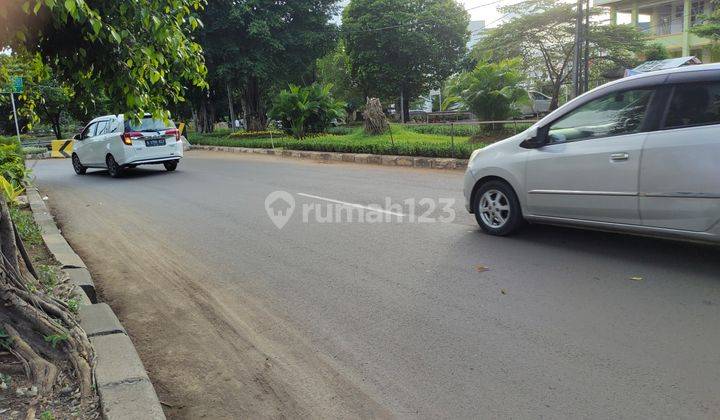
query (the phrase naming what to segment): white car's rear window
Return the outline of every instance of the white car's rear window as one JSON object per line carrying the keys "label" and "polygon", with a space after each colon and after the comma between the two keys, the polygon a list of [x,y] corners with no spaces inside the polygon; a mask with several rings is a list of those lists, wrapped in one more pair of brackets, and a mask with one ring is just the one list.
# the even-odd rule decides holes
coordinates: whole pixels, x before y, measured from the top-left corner
{"label": "white car's rear window", "polygon": [[163,120],[157,119],[147,118],[143,118],[140,122],[140,124],[136,124],[126,120],[125,123],[125,127],[126,131],[157,131],[175,128],[174,122],[170,119],[167,124]]}

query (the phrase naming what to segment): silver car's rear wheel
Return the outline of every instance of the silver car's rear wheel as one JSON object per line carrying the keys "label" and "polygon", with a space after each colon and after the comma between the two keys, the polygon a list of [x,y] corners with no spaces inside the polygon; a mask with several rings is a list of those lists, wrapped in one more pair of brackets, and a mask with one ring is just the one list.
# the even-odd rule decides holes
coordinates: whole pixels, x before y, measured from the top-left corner
{"label": "silver car's rear wheel", "polygon": [[485,192],[480,199],[480,215],[483,221],[486,225],[495,229],[500,229],[507,224],[510,217],[510,203],[508,198],[500,191],[492,189]]}

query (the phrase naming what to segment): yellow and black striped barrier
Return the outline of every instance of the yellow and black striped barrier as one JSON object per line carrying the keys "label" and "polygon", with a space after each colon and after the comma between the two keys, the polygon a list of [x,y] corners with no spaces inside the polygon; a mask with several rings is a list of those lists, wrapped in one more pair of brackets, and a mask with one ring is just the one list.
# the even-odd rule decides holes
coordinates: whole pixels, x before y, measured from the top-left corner
{"label": "yellow and black striped barrier", "polygon": [[74,140],[53,140],[51,144],[51,158],[70,158],[73,151]]}

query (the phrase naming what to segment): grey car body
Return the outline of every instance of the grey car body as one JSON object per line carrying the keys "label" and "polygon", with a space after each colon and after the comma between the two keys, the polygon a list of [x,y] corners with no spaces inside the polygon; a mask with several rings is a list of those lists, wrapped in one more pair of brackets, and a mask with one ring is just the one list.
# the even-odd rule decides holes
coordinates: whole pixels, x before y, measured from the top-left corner
{"label": "grey car body", "polygon": [[524,132],[475,152],[469,162],[464,188],[467,208],[486,232],[498,235],[510,234],[525,221],[576,226],[705,241],[720,242],[720,64],[708,64],[643,74],[609,83],[584,94],[551,113]]}

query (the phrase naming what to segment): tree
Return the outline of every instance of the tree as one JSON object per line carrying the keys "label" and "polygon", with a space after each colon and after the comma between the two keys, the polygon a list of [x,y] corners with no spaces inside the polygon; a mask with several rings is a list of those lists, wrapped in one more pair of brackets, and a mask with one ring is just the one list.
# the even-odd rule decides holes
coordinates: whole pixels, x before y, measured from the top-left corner
{"label": "tree", "polygon": [[667,49],[663,44],[657,43],[649,43],[642,53],[643,56],[646,61],[655,61],[669,59],[670,55]]}
{"label": "tree", "polygon": [[517,58],[512,60],[504,60],[497,63],[479,62],[472,71],[461,74],[454,80],[451,86],[451,93],[461,98],[467,108],[475,114],[480,120],[505,120],[514,114],[513,105],[527,97],[526,91],[521,85],[524,80],[521,59]]}
{"label": "tree", "polygon": [[708,15],[703,16],[702,23],[691,28],[691,32],[701,37],[708,38],[716,43],[720,42],[720,7],[717,7],[717,1],[715,1],[716,8]]}
{"label": "tree", "polygon": [[459,69],[460,62],[466,53],[469,17],[463,6],[455,0],[352,0],[343,13],[342,32],[348,55],[353,78],[365,97],[376,96],[389,100],[403,98],[402,108],[405,114],[405,121],[409,120],[409,104],[416,98],[442,82]]}
{"label": "tree", "polygon": [[362,92],[357,85],[351,74],[351,68],[349,58],[347,54],[344,42],[340,41],[335,49],[327,55],[317,60],[316,67],[317,79],[319,83],[327,85],[332,85],[331,93],[333,97],[346,102],[346,109],[349,115],[354,116],[353,114],[365,104],[366,99]]}
{"label": "tree", "polygon": [[214,98],[227,92],[239,91],[247,128],[251,130],[263,130],[267,123],[267,104],[272,91],[277,90],[291,82],[310,83],[313,75],[307,71],[313,68],[316,59],[325,55],[336,45],[337,27],[330,21],[336,10],[336,0],[301,0],[269,2],[265,0],[247,0],[240,2],[233,0],[210,0],[201,18],[205,25],[200,34],[199,40],[203,46],[209,73],[210,89],[199,97],[206,103],[212,103]]}
{"label": "tree", "polygon": [[287,90],[283,90],[277,95],[270,113],[271,117],[282,121],[284,129],[298,139],[302,139],[309,133],[316,133],[325,132],[334,119],[343,118],[345,103],[334,99],[331,94],[332,85],[321,85],[316,83],[307,87],[302,87],[291,84]]}
{"label": "tree", "polygon": [[20,116],[27,118],[26,127],[31,128],[33,124],[39,121],[49,123],[57,139],[62,139],[62,119],[68,116],[69,106],[75,95],[71,87],[59,80],[50,67],[46,65],[38,54],[32,55],[16,53],[0,57],[0,64],[13,73],[24,75],[24,91],[16,97],[17,103]]}
{"label": "tree", "polygon": [[24,417],[33,418],[40,401],[52,394],[62,366],[69,365],[80,385],[81,409],[86,408],[93,399],[93,375],[94,355],[90,342],[73,314],[69,304],[44,290],[37,273],[11,218],[6,196],[0,193],[0,269],[0,302],[3,308],[0,312],[0,347],[9,352],[21,362],[31,383],[37,387],[38,397],[34,399]]}
{"label": "tree", "polygon": [[[531,78],[548,81],[551,88],[551,110],[557,107],[562,85],[568,81],[572,72],[576,13],[574,5],[557,0],[529,0],[501,8],[502,13],[515,15],[512,20],[496,28],[488,30],[486,36],[475,47],[473,53],[479,60],[497,61],[515,57],[522,57],[524,65]],[[589,58],[593,67],[600,66],[628,67],[636,61],[636,54],[645,47],[645,35],[632,26],[626,25],[605,25],[592,18],[589,30]],[[590,9],[591,18],[603,12],[599,9]]]}
{"label": "tree", "polygon": [[91,91],[101,83],[109,97],[114,99],[111,104],[113,112],[153,113],[158,117],[168,117],[167,105],[182,101],[188,85],[203,86],[206,71],[200,45],[193,41],[191,32],[202,24],[195,15],[203,5],[203,0],[158,0],[139,2],[71,0],[28,0],[24,1],[5,2],[0,9],[0,49],[9,48],[16,52],[39,52],[46,63],[51,66],[60,79],[76,86],[78,90]]}

